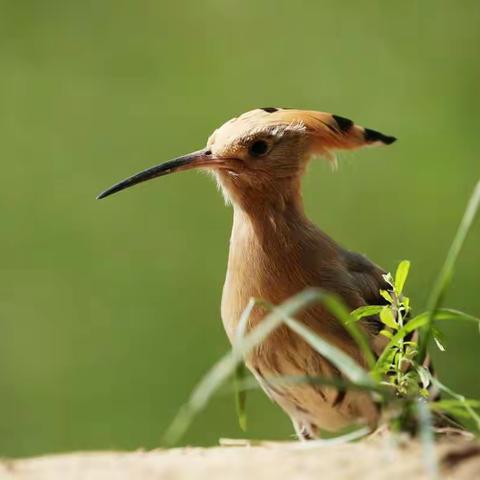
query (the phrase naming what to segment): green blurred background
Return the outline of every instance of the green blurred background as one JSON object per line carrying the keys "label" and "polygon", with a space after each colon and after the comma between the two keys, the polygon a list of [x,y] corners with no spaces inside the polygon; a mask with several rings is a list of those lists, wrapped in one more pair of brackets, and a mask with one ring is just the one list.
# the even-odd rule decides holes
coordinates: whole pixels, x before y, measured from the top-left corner
{"label": "green blurred background", "polygon": [[[414,263],[408,288],[418,309],[422,308],[480,170],[478,152],[480,97],[480,4],[476,1],[369,2],[224,0],[186,1],[0,1],[0,149],[1,153],[0,318],[0,456],[19,456],[80,449],[126,449],[158,447],[161,434],[198,379],[228,348],[220,320],[219,305],[226,264],[231,215],[211,180],[195,171],[164,178],[98,203],[94,195],[112,183],[147,166],[202,147],[211,131],[230,117],[259,106],[286,106],[330,111],[400,138],[395,146],[342,155],[336,174],[322,161],[313,162],[304,184],[305,202],[310,217],[345,246],[363,252],[389,270],[405,257]],[[213,444],[222,436],[285,438],[292,434],[289,420],[258,391],[249,397],[249,431],[245,434],[238,430],[232,397],[217,398],[191,428],[185,443]],[[447,352],[436,356],[438,370],[446,383],[470,396],[480,396],[478,338],[474,328],[459,324],[448,328]],[[477,222],[462,254],[447,304],[479,315],[480,226]]]}

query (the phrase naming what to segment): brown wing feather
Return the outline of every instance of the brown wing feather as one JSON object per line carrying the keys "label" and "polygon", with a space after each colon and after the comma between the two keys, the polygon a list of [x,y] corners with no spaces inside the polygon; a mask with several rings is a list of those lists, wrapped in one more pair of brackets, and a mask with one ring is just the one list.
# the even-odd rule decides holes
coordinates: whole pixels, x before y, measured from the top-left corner
{"label": "brown wing feather", "polygon": [[[363,305],[383,305],[387,303],[385,299],[378,293],[382,289],[388,289],[389,287],[383,277],[385,271],[376,265],[363,255],[342,249],[341,253],[353,287],[360,298]],[[377,315],[364,318],[361,321],[365,328],[369,331],[373,338],[372,347],[378,356],[386,345],[387,341],[386,337],[378,334],[385,327]]]}
{"label": "brown wing feather", "polygon": [[343,250],[342,254],[344,258],[346,267],[351,276],[353,277],[355,285],[366,304],[375,305],[381,305],[386,303],[385,299],[378,293],[382,289],[388,289],[388,285],[383,277],[385,271],[376,265],[363,255],[351,251]]}

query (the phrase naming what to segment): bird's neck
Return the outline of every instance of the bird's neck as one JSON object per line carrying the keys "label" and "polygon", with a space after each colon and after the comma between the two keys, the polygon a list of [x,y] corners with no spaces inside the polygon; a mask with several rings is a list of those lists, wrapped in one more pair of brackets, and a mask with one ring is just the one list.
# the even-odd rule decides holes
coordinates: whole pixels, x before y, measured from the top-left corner
{"label": "bird's neck", "polygon": [[[288,189],[276,190],[279,194],[275,196],[271,193],[262,198],[255,196],[242,196],[243,202],[233,201],[234,215],[227,272],[222,299],[222,317],[228,336],[233,339],[238,321],[250,298],[260,298],[277,305],[306,287],[316,284],[316,274],[325,261],[335,256],[336,245],[331,239],[312,224],[304,214],[299,182]],[[250,320],[251,327],[262,318],[262,313],[256,312]]]}
{"label": "bird's neck", "polygon": [[[255,195],[244,195],[241,202],[233,202],[234,214],[229,254],[228,273],[230,285],[235,284],[243,289],[250,288],[248,295],[266,298],[267,292],[262,290],[270,283],[279,283],[280,278],[291,277],[291,270],[300,260],[299,258],[305,250],[314,227],[304,213],[302,198],[300,194],[300,182],[296,184],[290,184],[288,188],[276,189],[276,195],[271,190],[262,197]],[[277,300],[270,297],[271,301]],[[286,281],[285,286],[290,282]]]}
{"label": "bird's neck", "polygon": [[234,219],[232,231],[232,242],[231,247],[247,247],[254,244],[267,249],[280,241],[284,241],[309,222],[305,214],[300,189],[300,181],[286,185],[281,188],[269,190],[264,193],[257,191],[253,192],[243,191],[241,196],[236,196],[233,202],[234,214]]}

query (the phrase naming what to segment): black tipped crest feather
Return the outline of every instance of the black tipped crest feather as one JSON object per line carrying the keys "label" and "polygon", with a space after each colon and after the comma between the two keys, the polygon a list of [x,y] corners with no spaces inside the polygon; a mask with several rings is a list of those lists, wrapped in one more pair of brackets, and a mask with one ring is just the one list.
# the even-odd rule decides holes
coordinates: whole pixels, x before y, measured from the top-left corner
{"label": "black tipped crest feather", "polygon": [[274,113],[278,111],[278,108],[274,107],[261,107],[260,109],[268,113]]}
{"label": "black tipped crest feather", "polygon": [[364,138],[366,142],[371,143],[379,141],[384,144],[389,145],[396,141],[396,137],[390,136],[385,135],[378,131],[367,128],[365,128],[364,133]]}
{"label": "black tipped crest feather", "polygon": [[336,115],[332,115],[333,118],[336,122],[340,131],[344,133],[349,131],[352,127],[354,123],[353,121],[347,118]]}

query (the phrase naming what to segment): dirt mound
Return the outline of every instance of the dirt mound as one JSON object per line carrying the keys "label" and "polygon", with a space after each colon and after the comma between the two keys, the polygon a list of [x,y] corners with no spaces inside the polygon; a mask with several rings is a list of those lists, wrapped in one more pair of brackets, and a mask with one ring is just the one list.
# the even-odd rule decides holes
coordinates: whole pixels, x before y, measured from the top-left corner
{"label": "dirt mound", "polygon": [[[223,479],[302,480],[319,479],[364,480],[425,479],[430,478],[424,452],[417,441],[407,441],[402,446],[394,445],[389,438],[372,438],[363,442],[335,445],[284,443],[266,443],[259,446],[250,445],[208,448],[186,448],[166,450],[127,452],[97,452],[54,455],[18,460],[3,460],[0,464],[0,480],[144,480]],[[435,449],[441,478],[464,479],[480,479],[480,444],[463,438],[452,438],[441,441]]]}

